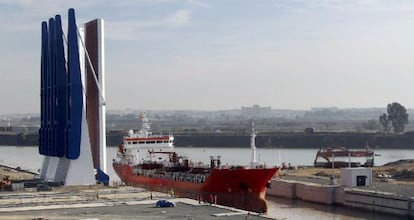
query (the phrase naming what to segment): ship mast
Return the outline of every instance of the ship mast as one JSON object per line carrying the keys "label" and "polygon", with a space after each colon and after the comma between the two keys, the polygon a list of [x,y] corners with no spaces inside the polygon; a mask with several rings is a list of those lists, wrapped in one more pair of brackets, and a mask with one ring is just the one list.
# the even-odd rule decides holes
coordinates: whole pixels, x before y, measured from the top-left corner
{"label": "ship mast", "polygon": [[254,122],[251,118],[250,122],[251,126],[251,139],[250,143],[251,151],[251,160],[250,164],[251,168],[256,168],[257,164],[258,164],[257,160],[256,149],[255,142],[256,134],[257,134],[254,127]]}
{"label": "ship mast", "polygon": [[148,116],[146,112],[143,113],[139,115],[141,116],[139,116],[142,122],[142,127],[140,131],[139,132],[141,137],[147,138],[148,137],[153,133],[151,132],[150,131],[150,126],[151,124]]}

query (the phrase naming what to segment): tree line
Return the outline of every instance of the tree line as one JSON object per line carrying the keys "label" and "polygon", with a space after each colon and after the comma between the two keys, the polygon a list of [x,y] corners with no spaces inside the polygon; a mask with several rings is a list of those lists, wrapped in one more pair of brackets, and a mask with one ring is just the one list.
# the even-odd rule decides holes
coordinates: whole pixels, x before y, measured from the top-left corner
{"label": "tree line", "polygon": [[394,132],[395,134],[399,134],[405,132],[405,128],[408,123],[408,116],[409,116],[405,107],[398,102],[388,103],[386,113],[381,114],[377,119],[372,119],[362,123],[362,127],[367,130],[375,130],[379,131],[380,130],[385,133],[389,133]]}
{"label": "tree line", "polygon": [[394,133],[398,134],[404,132],[405,128],[405,127],[408,123],[408,114],[406,108],[400,104],[396,102],[394,102],[387,105],[387,113],[383,113],[383,114],[379,116],[379,121],[381,125],[384,132],[389,133],[391,130],[392,127]]}

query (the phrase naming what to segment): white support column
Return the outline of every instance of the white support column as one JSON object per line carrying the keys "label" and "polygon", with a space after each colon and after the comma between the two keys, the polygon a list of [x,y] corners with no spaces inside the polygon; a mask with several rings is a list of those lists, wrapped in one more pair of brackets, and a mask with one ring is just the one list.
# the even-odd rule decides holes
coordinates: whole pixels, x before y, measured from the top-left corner
{"label": "white support column", "polygon": [[82,119],[82,126],[81,145],[80,154],[79,158],[75,160],[71,160],[69,165],[65,182],[65,185],[91,185],[96,184],[95,176],[92,159],[92,155],[90,145],[88,127],[87,128],[86,118],[85,107],[84,109]]}
{"label": "white support column", "polygon": [[99,132],[100,142],[100,160],[101,170],[107,173],[107,166],[106,161],[107,163],[106,140],[106,106],[105,102],[106,98],[105,87],[105,55],[104,32],[104,19],[97,19],[98,23],[98,34],[97,38],[98,42],[98,52],[99,50],[98,59],[98,69],[99,83],[101,90],[101,94],[99,104],[99,122],[100,128]]}

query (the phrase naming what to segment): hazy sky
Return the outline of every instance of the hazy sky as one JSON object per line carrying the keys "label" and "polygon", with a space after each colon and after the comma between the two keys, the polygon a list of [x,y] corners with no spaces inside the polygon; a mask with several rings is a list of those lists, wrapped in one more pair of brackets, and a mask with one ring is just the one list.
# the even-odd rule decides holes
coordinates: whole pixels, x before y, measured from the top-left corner
{"label": "hazy sky", "polygon": [[1,50],[0,69],[0,113],[38,113],[40,109],[40,48],[41,22],[57,14],[62,15],[65,26],[67,22],[67,8],[75,8],[79,24],[95,18],[103,18],[105,22],[107,109],[111,110],[128,108],[147,109],[195,109],[216,110],[231,109],[257,104],[274,108],[307,109],[314,107],[385,107],[388,103],[396,101],[409,108],[414,106],[414,1],[402,0],[285,0],[245,0],[189,1],[167,0],[121,0],[117,1],[101,0],[42,0],[0,0],[0,46]]}

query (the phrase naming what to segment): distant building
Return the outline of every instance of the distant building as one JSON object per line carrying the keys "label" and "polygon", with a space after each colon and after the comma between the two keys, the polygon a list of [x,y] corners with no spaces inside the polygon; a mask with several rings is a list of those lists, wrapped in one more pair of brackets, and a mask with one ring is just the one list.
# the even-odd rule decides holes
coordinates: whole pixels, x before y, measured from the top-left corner
{"label": "distant building", "polygon": [[312,107],[311,110],[312,112],[319,111],[325,111],[338,112],[340,109],[337,107]]}
{"label": "distant building", "polygon": [[241,107],[242,115],[248,117],[260,118],[267,117],[271,116],[272,111],[271,107],[261,107],[258,105],[254,105],[251,107]]}

